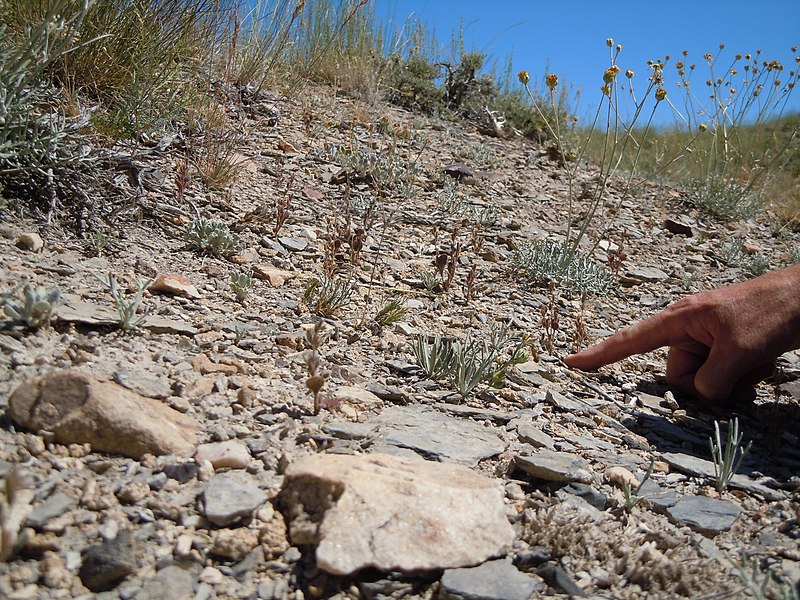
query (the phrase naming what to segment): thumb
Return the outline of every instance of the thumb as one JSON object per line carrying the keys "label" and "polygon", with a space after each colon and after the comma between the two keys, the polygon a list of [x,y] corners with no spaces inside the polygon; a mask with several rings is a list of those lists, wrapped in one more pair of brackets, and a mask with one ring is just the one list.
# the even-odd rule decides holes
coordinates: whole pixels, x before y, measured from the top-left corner
{"label": "thumb", "polygon": [[746,370],[745,366],[741,360],[735,360],[731,353],[722,349],[722,344],[714,344],[705,362],[697,371],[694,380],[694,385],[698,395],[708,400],[717,401],[729,398],[735,385]]}

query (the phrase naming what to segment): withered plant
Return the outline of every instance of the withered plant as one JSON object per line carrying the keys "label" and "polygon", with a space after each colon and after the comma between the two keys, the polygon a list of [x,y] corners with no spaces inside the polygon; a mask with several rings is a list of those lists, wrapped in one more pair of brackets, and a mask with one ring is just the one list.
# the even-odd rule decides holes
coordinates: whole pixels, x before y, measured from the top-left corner
{"label": "withered plant", "polygon": [[575,317],[574,353],[577,353],[582,349],[586,341],[587,335],[585,319],[586,302],[587,298],[587,292],[584,291],[581,296],[580,308]]}
{"label": "withered plant", "polygon": [[313,414],[318,415],[322,406],[321,397],[321,392],[327,378],[328,374],[321,369],[321,358],[319,350],[322,342],[321,336],[324,326],[323,320],[319,320],[311,327],[305,328],[305,337],[306,341],[311,348],[304,353],[304,358],[308,371],[309,375],[306,381],[306,386],[313,397]]}
{"label": "withered plant", "polygon": [[541,305],[540,312],[541,318],[540,323],[542,331],[542,336],[541,341],[544,348],[552,355],[554,351],[555,340],[559,330],[559,321],[558,298],[557,288],[555,282],[550,282],[548,289],[547,303]]}

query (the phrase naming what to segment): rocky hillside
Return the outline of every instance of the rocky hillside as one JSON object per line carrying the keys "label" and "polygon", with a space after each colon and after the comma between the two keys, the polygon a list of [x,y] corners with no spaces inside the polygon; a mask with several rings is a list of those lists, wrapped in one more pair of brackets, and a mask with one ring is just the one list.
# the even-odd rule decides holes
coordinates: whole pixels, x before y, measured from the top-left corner
{"label": "rocky hillside", "polygon": [[[783,356],[780,379],[761,385],[756,402],[713,409],[666,390],[663,351],[623,361],[596,374],[570,372],[559,358],[692,292],[728,283],[795,261],[796,238],[765,215],[739,224],[720,224],[687,206],[678,188],[643,184],[631,199],[618,200],[615,183],[583,246],[613,282],[608,293],[586,295],[531,279],[518,257],[532,240],[561,240],[567,229],[567,185],[558,153],[523,138],[488,137],[465,126],[311,88],[294,98],[265,94],[243,104],[235,98],[222,106],[234,141],[193,148],[190,128],[116,147],[87,179],[82,212],[56,208],[47,219],[12,202],[1,214],[0,281],[8,314],[0,332],[0,475],[4,476],[0,596],[11,599],[56,598],[458,598],[519,600],[544,595],[608,598],[741,597],[764,584],[771,599],[800,582],[800,409],[800,355]],[[734,415],[750,449],[728,487],[718,491],[708,440],[718,419],[724,437]],[[461,363],[489,362],[487,373],[438,366],[431,349],[462,352]],[[23,307],[24,281],[51,293],[52,319],[46,305]],[[187,170],[187,147],[217,169]],[[596,174],[587,165],[579,177],[589,183]]]}

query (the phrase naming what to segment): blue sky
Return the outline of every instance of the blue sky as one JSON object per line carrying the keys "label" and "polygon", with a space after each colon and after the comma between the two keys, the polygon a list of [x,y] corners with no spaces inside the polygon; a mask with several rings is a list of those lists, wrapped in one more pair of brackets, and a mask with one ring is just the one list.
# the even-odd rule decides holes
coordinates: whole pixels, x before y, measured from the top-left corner
{"label": "blue sky", "polygon": [[[780,60],[789,69],[797,68],[790,46],[800,45],[800,0],[748,1],[696,1],[672,0],[660,3],[623,0],[588,1],[548,0],[373,0],[377,15],[401,25],[411,15],[418,17],[431,27],[440,45],[448,47],[453,30],[462,22],[466,48],[489,54],[501,70],[509,53],[513,56],[513,73],[526,68],[534,76],[544,77],[546,65],[581,91],[579,114],[587,115],[599,100],[603,70],[609,66],[609,56],[605,41],[609,36],[624,46],[618,63],[623,69],[632,68],[641,80],[639,90],[644,87],[647,74],[646,61],[671,54],[673,63],[684,49],[689,51],[688,62],[704,63],[703,54],[717,52],[721,43],[726,44],[725,55],[753,53],[761,48],[763,58]],[[791,112],[800,112],[800,89],[795,88],[790,101]],[[670,121],[672,117],[666,106],[658,119],[663,123]]]}

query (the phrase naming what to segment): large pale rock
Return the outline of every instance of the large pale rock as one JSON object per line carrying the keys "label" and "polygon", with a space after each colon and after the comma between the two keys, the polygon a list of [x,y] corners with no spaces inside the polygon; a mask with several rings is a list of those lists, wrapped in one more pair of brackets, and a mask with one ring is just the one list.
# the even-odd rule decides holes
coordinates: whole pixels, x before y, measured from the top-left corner
{"label": "large pale rock", "polygon": [[316,559],[319,567],[334,575],[346,575],[367,567],[373,567],[386,571],[411,571],[444,569],[476,565],[504,552],[514,539],[514,532],[506,516],[501,485],[462,466],[380,454],[364,455],[313,455],[291,464],[286,471],[282,495],[290,523],[290,537],[293,545],[317,544]]}
{"label": "large pale rock", "polygon": [[14,392],[9,401],[9,413],[14,422],[33,431],[45,430],[53,433],[58,443],[89,443],[94,450],[117,453],[137,459],[146,453],[158,455],[171,454],[188,456],[193,453],[198,426],[193,419],[170,408],[159,401],[141,396],[115,383],[97,380],[84,373],[66,370],[51,373],[24,381]]}

